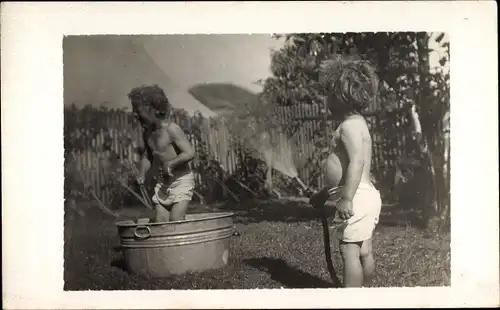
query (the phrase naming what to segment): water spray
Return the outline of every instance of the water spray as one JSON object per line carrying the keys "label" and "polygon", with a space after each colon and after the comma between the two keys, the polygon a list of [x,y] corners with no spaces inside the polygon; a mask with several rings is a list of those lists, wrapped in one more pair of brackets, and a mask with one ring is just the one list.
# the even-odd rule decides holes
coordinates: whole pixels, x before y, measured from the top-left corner
{"label": "water spray", "polygon": [[[260,143],[258,149],[264,157],[269,167],[289,177],[297,188],[301,189],[303,195],[309,198],[316,192],[314,189],[307,185],[298,177],[298,173],[293,161],[291,145],[286,138],[282,142],[279,147],[272,147],[269,141],[271,137],[265,132],[261,137]],[[327,269],[332,281],[334,285],[338,287],[341,283],[336,274],[332,261],[330,239],[330,232],[326,214],[324,208],[318,208],[323,231],[324,246]]]}

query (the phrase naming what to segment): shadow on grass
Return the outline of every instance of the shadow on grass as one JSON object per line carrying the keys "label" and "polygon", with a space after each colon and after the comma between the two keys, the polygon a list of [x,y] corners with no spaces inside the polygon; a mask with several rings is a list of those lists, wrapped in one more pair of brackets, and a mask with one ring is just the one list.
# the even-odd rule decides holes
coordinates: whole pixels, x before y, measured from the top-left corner
{"label": "shadow on grass", "polygon": [[[290,222],[288,223],[316,220],[320,221],[320,215],[317,210],[309,206],[306,202],[302,201],[269,199],[270,200],[247,200],[240,203],[228,202],[217,204],[215,211],[220,211],[235,212],[234,220],[236,223],[247,224],[265,221],[272,222]],[[417,206],[403,204],[382,208],[379,225],[393,227],[402,227],[411,226],[417,228],[421,228],[425,227],[425,221],[423,217],[423,210]],[[329,218],[333,218],[334,210],[329,214]],[[205,208],[202,212],[208,212]]]}
{"label": "shadow on grass", "polygon": [[116,268],[122,270],[120,271],[128,272],[125,262],[123,258],[120,258],[113,260],[110,264],[111,267]]}
{"label": "shadow on grass", "polygon": [[271,279],[276,281],[288,288],[329,288],[338,287],[329,282],[297,269],[290,266],[282,259],[264,257],[262,258],[253,258],[244,260],[245,263],[252,267],[268,273],[271,277]]}
{"label": "shadow on grass", "polygon": [[[111,260],[110,266],[121,270],[127,272],[125,261],[122,255],[120,255],[120,257],[119,258],[112,261]],[[121,248],[120,246],[113,246],[112,248],[112,252],[121,254]]]}
{"label": "shadow on grass", "polygon": [[[233,219],[235,223],[244,224],[256,223],[265,221],[270,222],[279,222],[290,223],[314,221],[320,221],[320,216],[319,211],[310,206],[305,199],[298,200],[280,199],[247,199],[237,203],[233,201],[228,201],[207,205],[196,203],[191,203],[188,213],[227,212],[235,212]],[[426,225],[424,208],[414,203],[402,203],[398,205],[383,206],[380,215],[379,225],[389,227],[406,227],[408,226],[423,229]],[[134,218],[150,217],[155,216],[153,212],[137,204],[128,206],[125,214],[116,219],[116,221]],[[100,210],[97,207],[85,212],[99,214]],[[329,219],[333,218],[335,209],[333,207],[328,217]],[[87,214],[87,217],[92,215]]]}
{"label": "shadow on grass", "polygon": [[229,202],[222,203],[217,205],[217,209],[220,211],[224,211],[235,212],[235,216],[234,221],[238,223],[246,224],[265,221],[274,222],[297,222],[314,220],[319,219],[319,214],[317,210],[300,201],[292,201],[272,199],[266,200],[261,200],[249,199],[239,203]]}
{"label": "shadow on grass", "polygon": [[407,203],[397,204],[397,205],[382,207],[379,224],[383,226],[390,227],[404,227],[409,226],[422,229],[426,227],[426,222],[424,216],[424,210],[415,205]]}

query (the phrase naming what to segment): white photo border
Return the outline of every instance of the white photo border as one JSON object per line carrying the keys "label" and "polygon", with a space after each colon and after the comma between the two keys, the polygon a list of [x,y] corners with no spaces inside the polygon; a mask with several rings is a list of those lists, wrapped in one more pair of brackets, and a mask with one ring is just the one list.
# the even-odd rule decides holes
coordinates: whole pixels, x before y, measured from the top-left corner
{"label": "white photo border", "polygon": [[[498,140],[497,9],[494,1],[362,2],[181,2],[161,3],[119,2],[1,3],[2,57],[2,141],[3,153],[2,196],[4,309],[123,308],[127,309],[146,308],[322,308],[499,306],[498,173]],[[451,108],[452,270],[451,288],[407,288],[270,290],[136,291],[97,291],[63,292],[63,86],[62,41],[64,35],[121,34],[225,33],[348,32],[378,31],[445,31],[450,37]]]}

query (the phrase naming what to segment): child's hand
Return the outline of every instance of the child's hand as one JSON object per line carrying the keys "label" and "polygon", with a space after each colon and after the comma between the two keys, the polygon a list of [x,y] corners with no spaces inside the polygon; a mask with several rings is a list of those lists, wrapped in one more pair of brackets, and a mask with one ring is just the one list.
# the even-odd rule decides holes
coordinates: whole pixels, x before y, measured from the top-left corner
{"label": "child's hand", "polygon": [[143,176],[137,176],[136,181],[138,185],[143,185],[145,181],[145,177]]}
{"label": "child's hand", "polygon": [[168,177],[173,177],[172,168],[169,162],[164,162],[162,168],[162,172],[164,175],[165,177],[165,173]]}
{"label": "child's hand", "polygon": [[173,175],[171,166],[168,164],[166,166],[166,171],[168,176],[172,177]]}
{"label": "child's hand", "polygon": [[338,202],[337,207],[337,211],[339,218],[343,220],[347,220],[348,219],[354,215],[353,210],[352,200],[344,199],[342,199]]}

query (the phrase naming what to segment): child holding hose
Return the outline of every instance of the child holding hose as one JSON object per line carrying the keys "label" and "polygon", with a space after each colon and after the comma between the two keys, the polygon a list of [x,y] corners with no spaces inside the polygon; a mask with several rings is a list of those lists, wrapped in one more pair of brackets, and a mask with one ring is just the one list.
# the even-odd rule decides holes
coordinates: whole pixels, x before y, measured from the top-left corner
{"label": "child holding hose", "polygon": [[326,85],[327,91],[327,106],[330,113],[341,121],[330,142],[328,158],[325,162],[326,187],[311,196],[310,203],[317,208],[323,206],[328,199],[334,200],[336,204],[336,218],[346,222],[342,229],[340,236],[340,250],[343,262],[343,269],[344,287],[360,287],[368,285],[374,273],[375,264],[372,249],[372,237],[374,229],[378,222],[381,209],[381,199],[378,191],[371,182],[370,174],[372,150],[372,144],[371,137],[367,123],[361,113],[368,105],[376,100],[378,91],[378,77],[373,67],[367,61],[346,59],[340,56],[325,63],[322,69],[323,73],[322,78]]}
{"label": "child holding hose", "polygon": [[131,101],[134,115],[140,122],[143,128],[144,150],[140,160],[138,181],[139,185],[144,182],[145,176],[154,161],[157,161],[160,168],[160,180],[155,187],[152,201],[155,205],[156,217],[156,222],[163,222],[184,220],[188,205],[192,198],[195,184],[194,176],[190,164],[195,155],[194,151],[183,130],[176,124],[168,119],[170,112],[170,104],[163,90],[157,85],[143,86],[132,89],[128,96]]}

